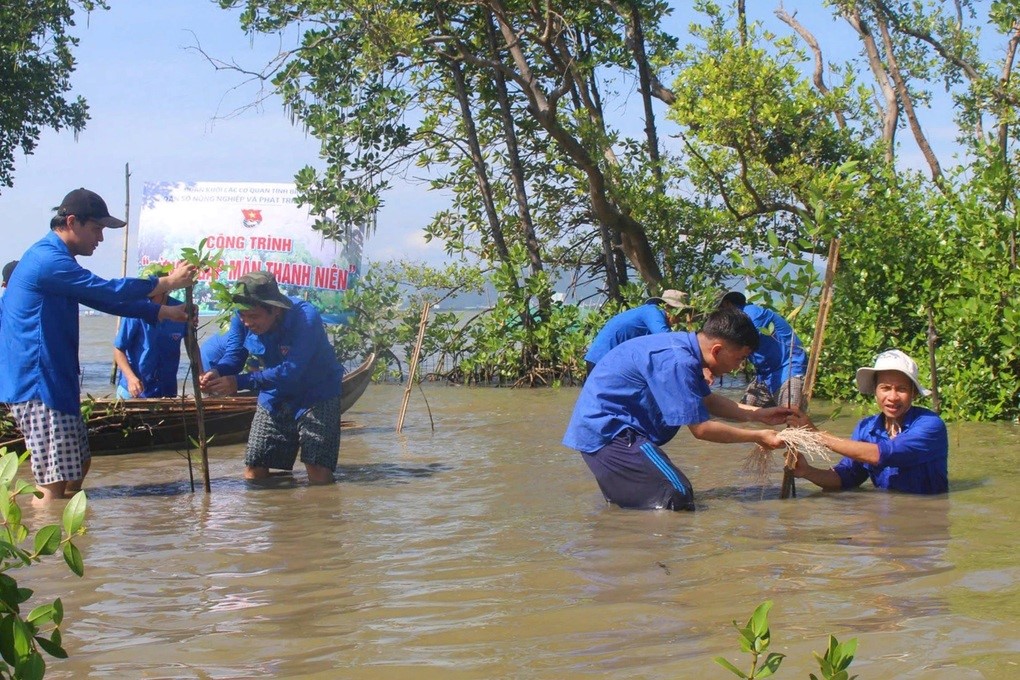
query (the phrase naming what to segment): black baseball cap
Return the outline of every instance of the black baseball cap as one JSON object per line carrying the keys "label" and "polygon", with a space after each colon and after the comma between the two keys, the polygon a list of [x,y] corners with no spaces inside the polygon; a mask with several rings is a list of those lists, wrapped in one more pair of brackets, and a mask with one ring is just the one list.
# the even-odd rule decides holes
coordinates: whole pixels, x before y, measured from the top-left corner
{"label": "black baseball cap", "polygon": [[73,214],[78,220],[83,222],[89,219],[94,220],[107,228],[123,228],[127,222],[111,216],[104,200],[94,192],[80,187],[68,193],[63,199],[57,210],[57,217],[66,217]]}

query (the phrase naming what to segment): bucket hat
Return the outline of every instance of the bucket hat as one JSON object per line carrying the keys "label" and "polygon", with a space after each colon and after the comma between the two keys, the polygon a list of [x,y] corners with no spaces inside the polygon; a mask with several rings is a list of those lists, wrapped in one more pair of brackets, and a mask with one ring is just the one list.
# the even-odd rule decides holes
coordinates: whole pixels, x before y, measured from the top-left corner
{"label": "bucket hat", "polygon": [[674,289],[669,289],[662,292],[660,296],[648,298],[644,304],[661,304],[678,309],[685,309],[691,307],[686,301],[687,293]]}
{"label": "bucket hat", "polygon": [[860,367],[856,373],[856,383],[861,394],[874,395],[876,387],[876,374],[881,371],[899,371],[908,377],[922,396],[928,396],[931,392],[920,384],[918,377],[918,367],[915,361],[903,352],[894,348],[880,353],[876,358],[873,367]]}
{"label": "bucket hat", "polygon": [[293,302],[281,293],[274,275],[270,272],[260,270],[251,272],[241,277],[236,283],[231,295],[232,301],[237,304],[248,307],[256,305],[268,305],[288,309],[292,307]]}

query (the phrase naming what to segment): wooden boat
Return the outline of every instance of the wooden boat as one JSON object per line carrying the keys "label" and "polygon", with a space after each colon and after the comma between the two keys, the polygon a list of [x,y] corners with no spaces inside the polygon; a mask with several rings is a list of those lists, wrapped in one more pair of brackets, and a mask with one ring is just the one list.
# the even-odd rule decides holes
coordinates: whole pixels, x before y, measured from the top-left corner
{"label": "wooden boat", "polygon": [[[187,449],[197,434],[197,414],[194,400],[180,398],[167,399],[136,399],[132,400],[100,399],[87,402],[90,451],[94,455],[114,455],[161,449]],[[233,444],[246,441],[257,403],[257,396],[203,398],[206,435],[211,446]],[[361,365],[344,375],[341,402],[341,414],[349,410],[365,391],[371,380],[376,358],[375,354],[370,354]],[[0,447],[21,451],[25,449],[24,439],[15,430],[16,437],[0,438]]]}

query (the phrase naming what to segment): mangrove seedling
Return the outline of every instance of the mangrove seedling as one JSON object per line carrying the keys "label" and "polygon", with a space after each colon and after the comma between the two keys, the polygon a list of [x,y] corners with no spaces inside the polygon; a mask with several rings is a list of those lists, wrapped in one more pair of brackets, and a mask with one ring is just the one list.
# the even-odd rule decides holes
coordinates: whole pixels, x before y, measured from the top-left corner
{"label": "mangrove seedling", "polygon": [[63,512],[61,525],[46,525],[37,532],[30,547],[25,544],[29,537],[29,528],[22,523],[22,512],[18,502],[18,497],[30,495],[41,496],[35,486],[16,478],[19,465],[29,454],[18,455],[0,446],[0,679],[12,678],[39,680],[44,677],[46,666],[42,651],[54,658],[68,658],[63,648],[60,628],[63,618],[63,605],[59,598],[50,603],[38,605],[25,613],[26,605],[33,595],[33,590],[21,587],[9,572],[41,562],[42,558],[61,551],[66,563],[73,573],[82,577],[84,569],[81,553],[71,540],[85,532],[83,523],[87,504],[85,493],[80,491],[69,501]]}

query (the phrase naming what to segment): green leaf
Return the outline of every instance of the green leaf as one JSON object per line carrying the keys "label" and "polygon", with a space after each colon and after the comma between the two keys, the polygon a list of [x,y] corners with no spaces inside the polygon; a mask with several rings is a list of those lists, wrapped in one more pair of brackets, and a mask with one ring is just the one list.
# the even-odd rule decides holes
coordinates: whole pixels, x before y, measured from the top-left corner
{"label": "green leaf", "polygon": [[76,534],[82,526],[86,510],[87,500],[84,491],[79,491],[74,495],[65,508],[62,517],[63,526],[66,534],[70,537]]}
{"label": "green leaf", "polygon": [[19,680],[42,680],[45,673],[45,662],[41,655],[33,649],[21,663],[16,667],[16,674]]}
{"label": "green leaf", "polygon": [[19,660],[27,657],[32,648],[31,643],[32,635],[27,625],[17,617],[14,617],[12,626],[13,642],[13,647],[15,658]]}
{"label": "green leaf", "polygon": [[64,545],[63,554],[65,561],[73,573],[79,576],[83,576],[84,570],[84,566],[81,554],[78,548],[72,543],[69,542]]}
{"label": "green leaf", "polygon": [[[62,622],[64,613],[61,599],[57,598],[53,603],[54,612],[53,621],[55,625],[59,626]],[[55,635],[59,636],[59,631],[54,631]]]}
{"label": "green leaf", "polygon": [[748,628],[754,633],[755,637],[768,637],[768,614],[773,605],[773,601],[765,601],[756,608],[748,624]]}
{"label": "green leaf", "polygon": [[0,618],[0,655],[7,664],[14,666],[18,659],[15,651],[14,642],[14,622],[16,619],[16,614],[8,614]]}
{"label": "green leaf", "polygon": [[35,537],[34,545],[35,552],[40,555],[52,555],[59,547],[61,540],[61,527],[58,525],[47,525],[38,531]]}
{"label": "green leaf", "polygon": [[755,678],[765,678],[771,676],[777,671],[786,655],[776,653],[770,653],[766,658]]}
{"label": "green leaf", "polygon": [[59,642],[59,635],[58,631],[54,631],[54,637],[57,638],[57,641],[48,640],[41,636],[36,636],[35,641],[46,653],[55,658],[62,659],[68,658],[67,652],[62,647]]}
{"label": "green leaf", "polygon": [[15,477],[19,463],[17,453],[9,452],[0,457],[0,484],[8,485]]}
{"label": "green leaf", "polygon": [[52,619],[53,613],[53,604],[45,604],[37,607],[32,610],[25,619],[29,623],[36,625],[41,625]]}
{"label": "green leaf", "polygon": [[729,670],[736,675],[741,678],[747,679],[749,677],[747,675],[738,669],[731,663],[723,657],[715,657],[714,661],[719,665]]}

